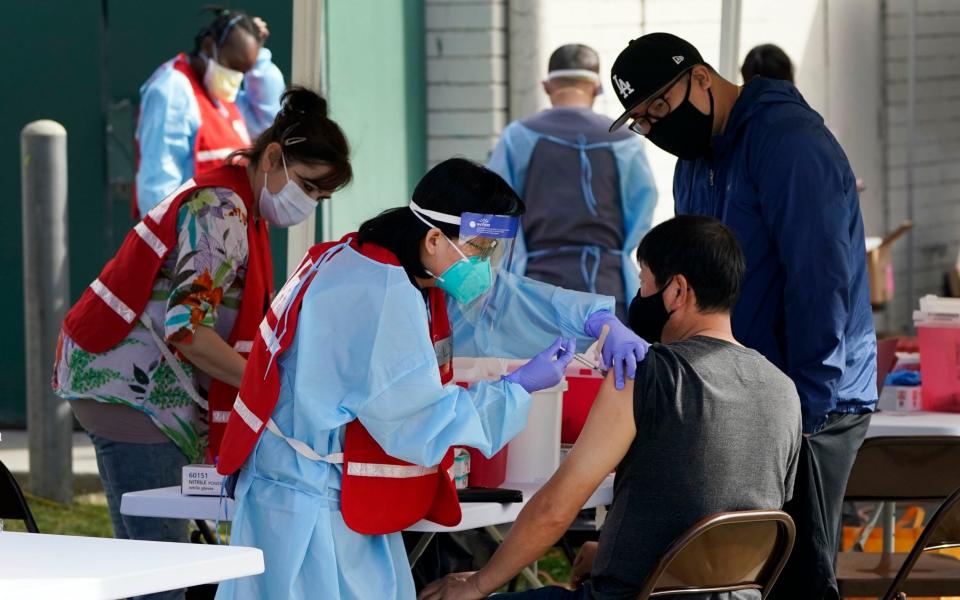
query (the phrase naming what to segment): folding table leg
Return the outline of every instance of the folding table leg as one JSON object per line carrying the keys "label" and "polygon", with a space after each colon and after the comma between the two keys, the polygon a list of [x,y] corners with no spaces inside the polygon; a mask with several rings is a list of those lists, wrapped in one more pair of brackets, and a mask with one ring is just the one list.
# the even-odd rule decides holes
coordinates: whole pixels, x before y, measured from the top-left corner
{"label": "folding table leg", "polygon": [[893,553],[895,549],[895,535],[896,519],[895,515],[896,507],[896,502],[885,502],[882,509],[883,513],[881,517],[883,525],[882,551],[885,556]]}
{"label": "folding table leg", "polygon": [[[877,525],[884,513],[883,506],[883,502],[877,506],[877,507],[868,522],[863,529],[853,546],[850,550],[858,552],[863,552],[867,541],[870,535]],[[885,528],[883,523],[881,526],[881,532]]]}
{"label": "folding table leg", "polygon": [[[531,589],[536,589],[544,587],[542,582],[540,581],[532,567],[528,566],[521,571],[521,575],[527,580]],[[483,528],[491,538],[498,544],[502,544],[504,539],[499,530],[494,526],[487,526]]]}
{"label": "folding table leg", "polygon": [[412,569],[414,567],[425,551],[427,547],[434,537],[436,533],[429,532],[422,535],[408,556],[408,560]]}

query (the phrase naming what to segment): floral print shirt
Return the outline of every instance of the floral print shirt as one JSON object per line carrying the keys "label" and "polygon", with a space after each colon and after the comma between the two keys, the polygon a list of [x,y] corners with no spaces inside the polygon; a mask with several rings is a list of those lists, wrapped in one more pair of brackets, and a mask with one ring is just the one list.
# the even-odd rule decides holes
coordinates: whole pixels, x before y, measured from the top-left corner
{"label": "floral print shirt", "polygon": [[[180,207],[177,220],[178,242],[166,258],[156,278],[146,312],[156,327],[162,322],[164,330],[156,332],[168,341],[189,342],[199,326],[212,327],[224,340],[229,337],[238,313],[247,269],[248,247],[246,227],[248,215],[241,198],[228,188],[206,188],[195,191]],[[193,401],[161,354],[152,337],[140,321],[128,336],[113,348],[101,354],[85,352],[64,332],[58,345],[54,387],[59,395],[68,399],[88,398],[126,406],[146,413],[163,433],[181,449],[190,462],[201,462],[206,444],[207,416]],[[211,380],[178,355],[179,364],[203,396]]]}

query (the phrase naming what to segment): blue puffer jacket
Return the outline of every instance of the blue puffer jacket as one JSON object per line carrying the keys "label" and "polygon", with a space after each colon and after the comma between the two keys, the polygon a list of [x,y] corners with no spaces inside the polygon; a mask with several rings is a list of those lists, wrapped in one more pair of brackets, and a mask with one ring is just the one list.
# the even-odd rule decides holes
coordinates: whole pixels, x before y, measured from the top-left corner
{"label": "blue puffer jacket", "polygon": [[830,413],[861,413],[871,411],[876,405],[876,339],[869,297],[862,218],[853,173],[844,152],[817,112],[811,109],[794,86],[786,82],[757,78],[746,85],[731,112],[724,133],[713,137],[713,157],[676,163],[674,190],[677,214],[701,214],[719,218],[733,230],[747,258],[747,273],[733,319],[734,335],[744,344],[759,351],[794,380],[801,400],[804,433],[819,431]]}

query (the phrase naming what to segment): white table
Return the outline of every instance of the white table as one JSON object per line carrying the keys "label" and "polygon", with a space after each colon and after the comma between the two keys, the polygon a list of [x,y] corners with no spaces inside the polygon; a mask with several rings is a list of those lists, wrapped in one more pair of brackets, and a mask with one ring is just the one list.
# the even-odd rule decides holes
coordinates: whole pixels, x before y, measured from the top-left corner
{"label": "white table", "polygon": [[874,413],[871,417],[866,437],[895,436],[960,436],[960,413],[918,412],[896,412],[885,411]]}
{"label": "white table", "polygon": [[[907,412],[882,411],[874,413],[871,417],[866,436],[868,438],[886,436],[960,436],[960,413],[946,413],[921,411]],[[882,502],[874,517],[862,531],[858,543],[863,543],[878,522],[883,530],[883,553],[890,553],[895,546],[895,502]]]}
{"label": "white table", "polygon": [[[130,516],[230,521],[235,512],[235,501],[228,498],[221,499],[215,496],[183,496],[178,486],[124,493],[122,497],[120,513]],[[539,488],[539,484],[505,482],[501,487],[523,491],[523,502],[503,504],[490,502],[461,504],[463,517],[459,525],[446,527],[427,521],[421,521],[410,527],[408,531],[429,533],[462,531],[513,522],[523,507]],[[613,475],[605,479],[583,507],[590,508],[611,504],[613,496]]]}
{"label": "white table", "polygon": [[264,571],[263,552],[255,548],[124,540],[75,536],[0,532],[0,597],[5,600],[47,598],[82,600],[123,598],[259,574]]}

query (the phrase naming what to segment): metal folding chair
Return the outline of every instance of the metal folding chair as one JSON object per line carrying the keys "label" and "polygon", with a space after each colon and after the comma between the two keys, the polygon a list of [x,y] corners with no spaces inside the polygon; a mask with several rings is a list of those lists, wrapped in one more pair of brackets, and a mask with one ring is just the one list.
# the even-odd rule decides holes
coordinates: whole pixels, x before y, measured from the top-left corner
{"label": "metal folding chair", "polygon": [[22,520],[28,532],[33,533],[40,533],[38,528],[24,496],[18,483],[10,471],[0,461],[0,521],[7,519]]}
{"label": "metal folding chair", "polygon": [[960,488],[941,505],[927,524],[913,548],[906,557],[888,589],[884,595],[882,600],[906,600],[906,591],[919,596],[932,596],[957,595],[960,591],[960,561],[952,557],[938,554],[925,554],[926,551],[960,547]]}
{"label": "metal folding chair", "polygon": [[795,532],[793,520],[783,511],[757,510],[715,514],[698,521],[672,544],[644,582],[637,600],[667,596],[726,592],[755,589],[765,598],[782,570],[793,547]]}

